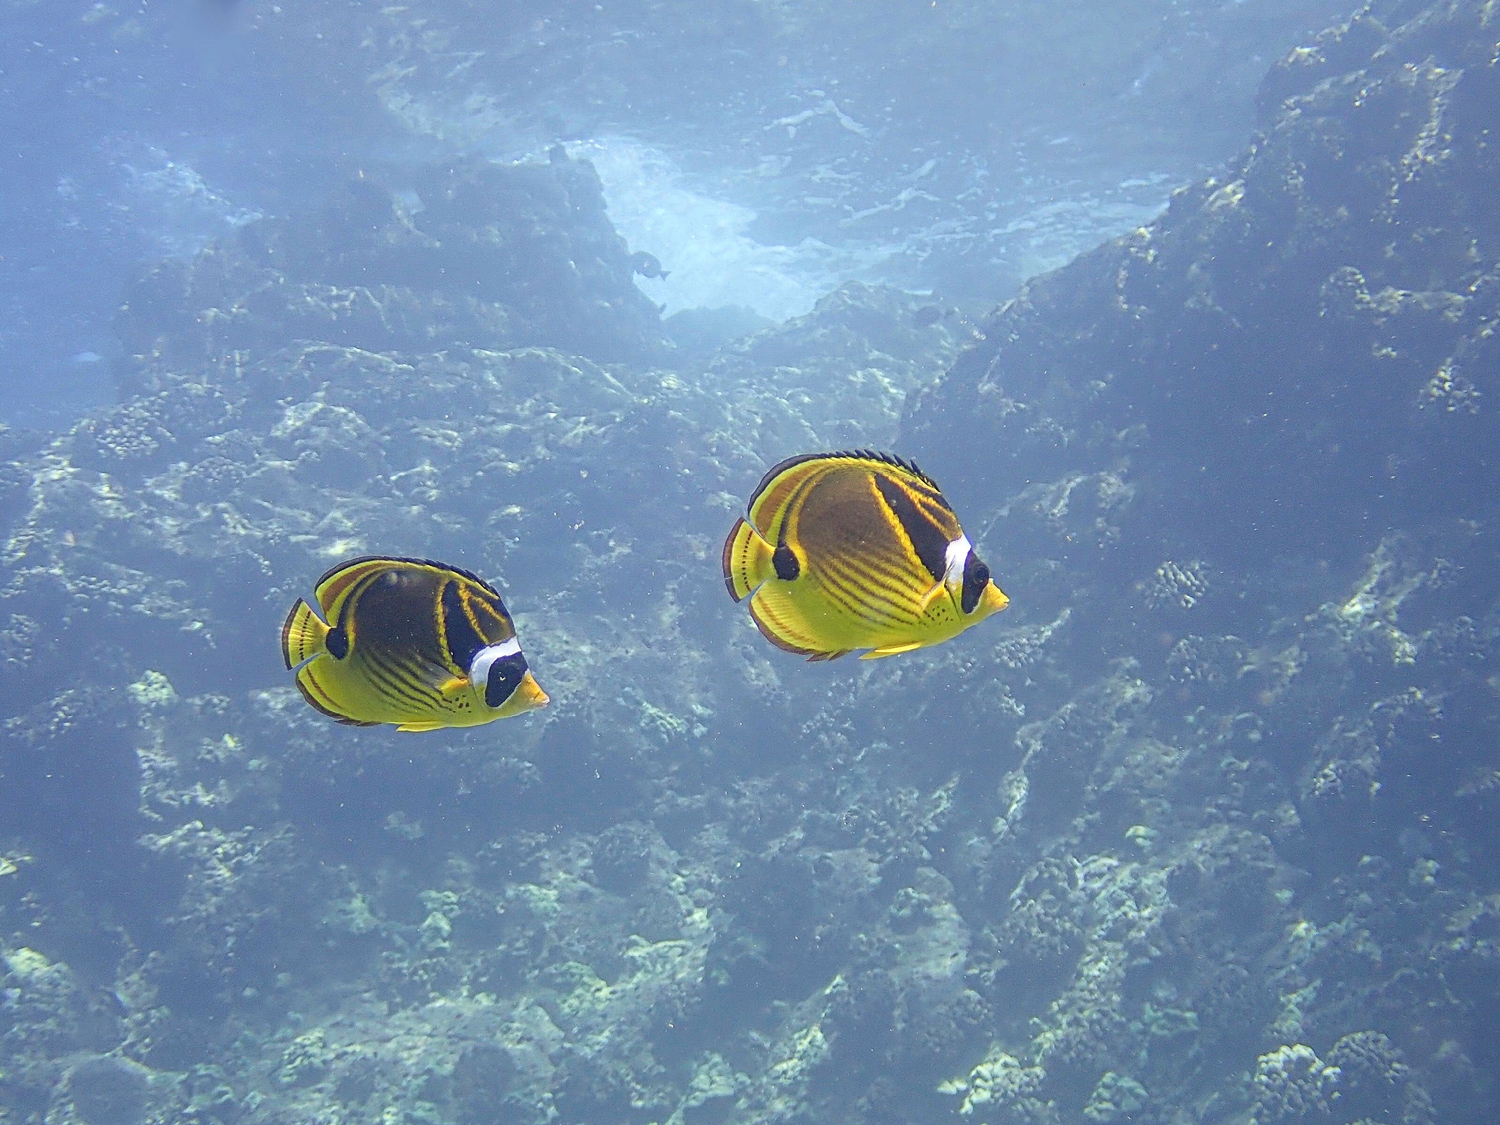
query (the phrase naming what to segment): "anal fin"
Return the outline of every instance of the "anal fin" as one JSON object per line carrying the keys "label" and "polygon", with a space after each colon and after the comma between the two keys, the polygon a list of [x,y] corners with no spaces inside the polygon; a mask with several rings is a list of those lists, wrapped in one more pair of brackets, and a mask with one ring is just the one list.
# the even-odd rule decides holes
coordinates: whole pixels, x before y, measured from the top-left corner
{"label": "anal fin", "polygon": [[831,647],[816,636],[792,602],[790,594],[784,583],[763,583],[755,592],[749,603],[750,615],[763,636],[774,645],[782,650],[816,660],[831,659],[849,650]]}
{"label": "anal fin", "polygon": [[923,642],[915,641],[901,644],[883,646],[869,651],[861,655],[861,660],[877,659],[904,653],[923,647]]}

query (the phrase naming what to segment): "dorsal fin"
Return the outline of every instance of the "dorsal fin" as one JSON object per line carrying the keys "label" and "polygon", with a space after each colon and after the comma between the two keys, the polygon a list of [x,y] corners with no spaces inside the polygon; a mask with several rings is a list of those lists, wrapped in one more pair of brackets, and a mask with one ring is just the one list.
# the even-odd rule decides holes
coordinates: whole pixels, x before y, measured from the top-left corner
{"label": "dorsal fin", "polygon": [[315,588],[321,588],[330,578],[347,569],[372,563],[388,563],[402,565],[415,565],[450,573],[474,582],[497,599],[501,599],[500,593],[486,581],[468,570],[449,564],[429,559],[397,556],[365,555],[342,562],[326,571],[317,581]]}
{"label": "dorsal fin", "polygon": [[757,500],[770,483],[787,471],[799,465],[812,461],[831,461],[835,460],[856,461],[863,460],[891,466],[912,474],[935,491],[941,493],[940,486],[912,461],[891,453],[865,449],[854,449],[829,452],[802,454],[781,461],[766,471],[747,502],[747,510],[753,510]]}
{"label": "dorsal fin", "polygon": [[868,449],[857,449],[852,451],[840,451],[827,456],[842,458],[858,458],[872,460],[893,466],[909,472],[934,489],[940,492],[940,486],[911,459],[904,458],[896,454]]}

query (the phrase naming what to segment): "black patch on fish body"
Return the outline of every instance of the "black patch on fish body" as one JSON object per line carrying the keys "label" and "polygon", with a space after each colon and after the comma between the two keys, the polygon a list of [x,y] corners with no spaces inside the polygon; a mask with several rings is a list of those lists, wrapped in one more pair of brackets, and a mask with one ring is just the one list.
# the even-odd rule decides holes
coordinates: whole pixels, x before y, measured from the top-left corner
{"label": "black patch on fish body", "polygon": [[441,597],[442,621],[446,646],[454,664],[460,668],[467,669],[472,663],[477,653],[486,646],[486,641],[476,629],[470,618],[459,584],[453,580],[444,583]]}
{"label": "black patch on fish body", "polygon": [[523,654],[518,652],[512,655],[495,660],[490,666],[485,688],[485,703],[492,708],[499,708],[513,694],[524,678],[528,670],[528,664]]}
{"label": "black patch on fish body", "polygon": [[991,579],[990,570],[971,548],[967,556],[964,567],[961,600],[961,608],[966,615],[974,612],[984,591]]}
{"label": "black patch on fish body", "polygon": [[339,625],[329,630],[324,641],[328,653],[336,660],[342,660],[347,657],[350,647],[348,634],[343,626]]}
{"label": "black patch on fish body", "polygon": [[792,581],[799,577],[802,569],[795,553],[789,545],[784,541],[778,545],[773,554],[772,559],[776,576],[784,581]]}
{"label": "black patch on fish body", "polygon": [[367,587],[354,591],[346,604],[347,612],[357,617],[360,629],[370,633],[370,638],[391,649],[404,649],[435,638],[435,623],[432,618],[431,588],[422,590],[423,583],[432,581],[430,577],[420,572],[389,570],[379,575]]}
{"label": "black patch on fish body", "polygon": [[923,566],[935,581],[941,581],[946,573],[946,555],[948,540],[944,532],[929,519],[905,489],[895,482],[877,473],[874,478],[877,490],[905,532]]}
{"label": "black patch on fish body", "polygon": [[387,695],[405,695],[412,702],[430,704],[432,694],[429,683],[431,669],[444,667],[439,617],[442,586],[449,579],[419,567],[401,567],[384,570],[350,592],[341,610],[342,622],[350,625],[351,636],[363,655],[364,670],[371,681],[379,681]]}

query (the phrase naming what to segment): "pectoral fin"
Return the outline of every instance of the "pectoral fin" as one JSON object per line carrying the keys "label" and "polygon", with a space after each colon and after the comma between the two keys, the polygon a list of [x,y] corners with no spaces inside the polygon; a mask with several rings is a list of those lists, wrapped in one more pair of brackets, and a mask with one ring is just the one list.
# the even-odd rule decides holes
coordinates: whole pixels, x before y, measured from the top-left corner
{"label": "pectoral fin", "polygon": [[452,699],[471,688],[470,682],[467,678],[459,677],[451,677],[440,681],[435,685],[439,693],[446,699]]}
{"label": "pectoral fin", "polygon": [[946,591],[945,582],[940,580],[928,589],[921,598],[918,604],[918,616],[924,615],[935,600]]}

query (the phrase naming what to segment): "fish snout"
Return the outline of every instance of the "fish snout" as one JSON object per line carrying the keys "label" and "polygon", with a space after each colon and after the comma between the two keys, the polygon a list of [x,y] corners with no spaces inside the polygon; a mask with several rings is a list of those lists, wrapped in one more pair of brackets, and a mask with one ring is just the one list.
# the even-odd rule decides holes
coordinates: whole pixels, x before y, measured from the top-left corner
{"label": "fish snout", "polygon": [[527,671],[515,691],[512,698],[516,706],[516,714],[542,708],[548,705],[550,699],[540,686],[530,671]]}
{"label": "fish snout", "polygon": [[981,606],[986,616],[1004,610],[1009,604],[1010,599],[992,580],[981,595]]}

